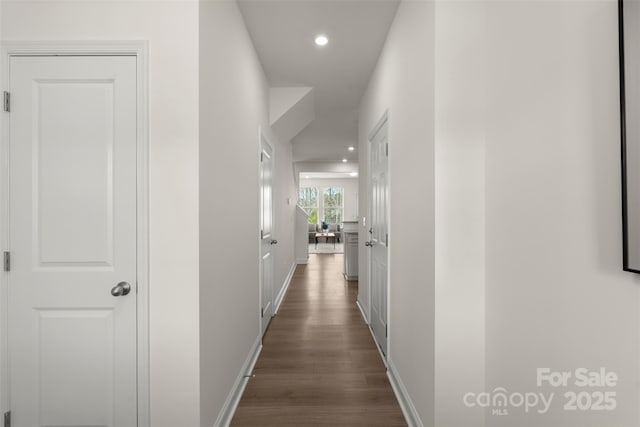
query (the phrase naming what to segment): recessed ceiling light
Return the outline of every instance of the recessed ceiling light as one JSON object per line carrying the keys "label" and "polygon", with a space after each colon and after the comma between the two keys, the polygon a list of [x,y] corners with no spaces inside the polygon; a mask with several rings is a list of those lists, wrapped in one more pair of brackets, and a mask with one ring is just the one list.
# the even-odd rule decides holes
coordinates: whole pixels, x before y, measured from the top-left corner
{"label": "recessed ceiling light", "polygon": [[346,163],[348,160],[345,158],[343,158],[342,161],[344,163]]}
{"label": "recessed ceiling light", "polygon": [[348,149],[350,151],[354,151],[355,149],[355,147],[353,146],[349,146]]}
{"label": "recessed ceiling light", "polygon": [[329,41],[327,36],[323,34],[320,34],[316,36],[314,41],[317,46],[325,46],[328,44],[328,40]]}
{"label": "recessed ceiling light", "polygon": [[354,177],[358,176],[358,172],[353,172],[349,173],[350,176]]}

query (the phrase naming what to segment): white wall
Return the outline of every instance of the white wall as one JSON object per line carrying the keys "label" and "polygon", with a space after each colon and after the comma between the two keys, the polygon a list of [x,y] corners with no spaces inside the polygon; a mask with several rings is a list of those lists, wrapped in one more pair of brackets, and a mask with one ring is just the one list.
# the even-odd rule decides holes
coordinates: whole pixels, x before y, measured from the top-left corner
{"label": "white wall", "polygon": [[[390,110],[391,183],[390,366],[397,371],[423,425],[462,426],[637,426],[639,422],[639,277],[621,271],[620,173],[616,2],[442,2],[435,5],[435,19],[430,5],[403,2],[360,109],[360,206],[368,205],[367,187],[368,159],[366,135],[386,107]],[[555,392],[555,399],[547,415],[512,407],[502,417],[460,405],[464,392],[492,391],[499,386],[512,392]],[[574,385],[557,389],[536,386],[536,368],[561,370],[605,368],[620,377],[615,387],[582,389]],[[617,408],[613,411],[564,411],[565,391],[616,391]],[[368,311],[368,263],[362,256],[359,299]],[[420,245],[414,245],[408,224],[415,224],[418,211],[424,226]],[[418,206],[408,204],[417,188],[423,196]],[[406,178],[419,171],[420,180]],[[429,37],[435,35],[435,53]],[[435,233],[428,230],[435,223]]]}
{"label": "white wall", "polygon": [[274,209],[275,235],[278,242],[275,248],[275,265],[274,298],[281,292],[292,270],[296,266],[295,245],[296,206],[298,194],[295,179],[292,158],[292,144],[288,141],[279,141],[275,147],[274,192]]}
{"label": "white wall", "polygon": [[485,2],[442,1],[436,3],[435,48],[435,193],[436,278],[435,299],[435,393],[435,424],[440,427],[453,426],[484,426],[484,409],[464,407],[462,396],[466,393],[485,389],[485,192],[485,87],[486,77],[485,16]]}
{"label": "white wall", "polygon": [[[460,406],[463,393],[506,389],[508,394],[532,392],[556,393],[547,414],[510,407],[507,415],[493,415],[490,409],[485,412],[484,425],[557,427],[611,425],[629,427],[639,425],[639,278],[621,270],[620,171],[616,3],[612,2],[531,2],[441,2],[436,8],[436,424],[444,426],[483,425],[476,410]],[[617,406],[614,411],[564,410],[566,391],[615,391]],[[601,369],[615,372],[619,379],[615,387],[580,388],[574,384],[576,368]],[[537,387],[536,369],[542,368],[573,373],[566,388]],[[482,367],[483,340],[486,359]]]}
{"label": "white wall", "polygon": [[275,271],[274,298],[279,291],[290,269],[294,264],[294,235],[296,193],[291,160],[291,143],[278,141],[269,128],[269,88],[236,2],[201,2],[200,9],[200,256],[200,312],[201,410],[202,426],[213,425],[253,345],[260,336],[259,309],[259,204],[258,178],[259,164],[259,127],[275,150],[274,191],[275,237],[279,242],[275,249]]}
{"label": "white wall", "polygon": [[[353,221],[357,220],[358,214],[358,178],[346,178],[342,179],[336,178],[326,178],[312,179],[314,178],[305,179],[303,176],[300,180],[300,187],[314,187],[318,188],[319,202],[319,208],[322,213],[323,201],[322,196],[324,188],[333,187],[341,187],[344,189],[343,208],[343,220],[348,221]],[[321,218],[322,214],[320,213],[318,219],[321,223]]]}
{"label": "white wall", "polygon": [[150,56],[149,94],[150,166],[150,282],[151,422],[153,426],[199,426],[198,328],[198,3],[189,1],[142,2],[122,2],[100,1],[82,2],[53,0],[48,2],[2,1],[2,40],[149,40]]}
{"label": "white wall", "polygon": [[200,322],[204,327],[200,330],[201,384],[201,426],[212,426],[216,420],[249,352],[259,334],[259,274],[258,263],[259,201],[258,182],[259,160],[259,127],[261,123],[268,123],[266,115],[266,85],[235,2],[206,2],[200,4],[200,139],[200,225],[201,229],[200,250]]}
{"label": "white wall", "polygon": [[295,240],[294,251],[296,264],[307,264],[309,256],[308,235],[308,216],[302,208],[297,207],[295,217],[296,217],[295,224],[295,235],[294,242]]}
{"label": "white wall", "polygon": [[358,172],[358,162],[349,162],[345,163],[341,161],[331,162],[321,161],[317,162],[295,162],[294,167],[296,175],[301,172],[336,173],[343,173]]}
{"label": "white wall", "polygon": [[[434,201],[434,38],[433,33],[434,3],[409,1],[401,3],[373,75],[361,103],[359,120],[360,216],[369,216],[364,209],[369,203],[369,191],[365,183],[369,168],[369,143],[366,138],[387,108],[389,110],[390,224],[389,232],[390,248],[389,338],[388,359],[406,388],[425,426],[433,425],[434,399]],[[360,245],[359,260],[359,300],[365,311],[369,312],[369,255],[364,245]],[[363,242],[369,239],[367,228],[361,226],[359,240]]]}
{"label": "white wall", "polygon": [[639,402],[639,355],[638,277],[621,270],[621,237],[618,60],[616,2],[601,1],[533,2],[497,2],[487,4],[487,30],[486,197],[486,315],[487,389],[501,386],[510,391],[539,391],[535,381],[537,367],[571,371],[581,367],[615,371],[619,378],[617,386],[610,389],[618,394],[616,411],[564,411],[564,391],[581,391],[575,386],[555,390],[557,400],[546,416],[514,410],[506,417],[487,416],[487,426],[637,426]]}

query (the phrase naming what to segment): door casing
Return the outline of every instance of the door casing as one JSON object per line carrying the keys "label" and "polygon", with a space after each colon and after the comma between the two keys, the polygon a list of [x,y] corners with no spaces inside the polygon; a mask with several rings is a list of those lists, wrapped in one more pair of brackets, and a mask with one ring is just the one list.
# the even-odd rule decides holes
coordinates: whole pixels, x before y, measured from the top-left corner
{"label": "door casing", "polygon": [[[275,314],[274,303],[275,269],[271,271],[271,288],[270,303],[272,308],[270,313],[262,313],[265,295],[263,295],[264,285],[264,277],[262,265],[263,263],[263,221],[262,217],[263,213],[262,198],[262,177],[263,165],[261,159],[264,146],[268,147],[271,153],[272,169],[271,184],[271,227],[270,240],[275,234],[275,208],[273,204],[273,177],[275,166],[275,151],[273,146],[267,138],[260,126],[258,136],[259,142],[258,146],[259,148],[258,155],[259,169],[258,173],[259,181],[258,185],[260,194],[259,211],[259,263],[260,267],[259,282],[259,306],[258,310],[260,329],[260,335],[264,335],[271,317]],[[271,254],[274,269],[275,267],[275,251],[272,247]],[[268,316],[266,327],[265,321],[263,316]]]}
{"label": "door casing", "polygon": [[[372,288],[372,252],[369,248],[367,252],[369,260],[368,295],[368,321],[371,332],[385,366],[387,366],[387,361],[390,357],[391,350],[389,345],[391,336],[390,296],[391,270],[390,243],[391,239],[389,239],[387,249],[386,290],[386,294],[387,298],[385,307],[387,332],[386,339],[386,352],[383,352],[377,341],[375,334],[371,326],[372,320],[373,305]],[[369,161],[368,192],[370,199],[372,194],[371,165],[371,142],[379,130],[386,124],[387,130],[387,142],[390,147],[390,135],[389,110],[386,109],[369,133],[367,140],[369,144]],[[391,171],[390,152],[387,153],[387,185],[388,197],[386,209],[386,220],[387,233],[391,236],[391,217],[390,213],[391,195]],[[373,217],[372,213],[373,207],[373,200],[369,200],[368,212],[370,221]]]}
{"label": "door casing", "polygon": [[[138,420],[138,427],[146,427],[150,425],[149,322],[149,264],[148,145],[148,43],[144,41],[80,41],[74,42],[42,41],[14,41],[0,43],[1,61],[1,68],[3,88],[10,87],[9,63],[12,56],[99,56],[104,55],[135,56],[137,72],[137,165],[137,279],[138,287],[137,310],[137,342],[138,390],[137,394]],[[8,302],[7,273],[3,271],[0,275],[0,379],[0,412],[10,411],[10,402],[8,378]],[[9,125],[9,113],[2,112],[1,124],[0,171],[0,212],[0,243],[3,251],[8,249],[8,216],[9,198],[8,187],[9,165],[8,159]]]}

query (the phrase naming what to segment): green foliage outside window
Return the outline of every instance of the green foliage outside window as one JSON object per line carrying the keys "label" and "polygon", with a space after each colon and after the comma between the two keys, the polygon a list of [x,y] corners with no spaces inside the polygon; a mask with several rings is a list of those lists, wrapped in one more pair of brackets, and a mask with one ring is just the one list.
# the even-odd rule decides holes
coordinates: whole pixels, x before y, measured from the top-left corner
{"label": "green foliage outside window", "polygon": [[307,212],[308,216],[308,222],[311,224],[318,224],[318,194],[317,188],[313,187],[301,187],[299,191],[299,205]]}
{"label": "green foliage outside window", "polygon": [[328,187],[323,189],[322,196],[322,217],[319,217],[319,201],[318,188],[314,187],[301,187],[299,191],[299,204],[305,211],[308,215],[308,222],[311,224],[318,224],[322,221],[331,224],[341,224],[343,219],[344,188],[340,187]]}
{"label": "green foliage outside window", "polygon": [[343,195],[344,191],[342,187],[329,187],[324,189],[323,196],[323,220],[328,223],[333,224],[338,224],[342,223],[343,215]]}
{"label": "green foliage outside window", "polygon": [[312,208],[314,209],[307,210],[308,215],[308,223],[313,224],[318,224],[318,209],[316,208]]}

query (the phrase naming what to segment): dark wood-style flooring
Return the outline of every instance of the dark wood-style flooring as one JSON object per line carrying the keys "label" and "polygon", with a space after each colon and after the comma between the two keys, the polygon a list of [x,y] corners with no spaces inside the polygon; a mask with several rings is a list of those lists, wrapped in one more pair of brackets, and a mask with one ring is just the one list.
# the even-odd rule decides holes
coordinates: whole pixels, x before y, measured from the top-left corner
{"label": "dark wood-style flooring", "polygon": [[263,341],[263,348],[254,370],[255,375],[248,383],[231,424],[236,427],[249,426],[271,427],[294,426],[329,426],[333,427],[376,426],[393,427],[407,425],[386,375],[385,367],[370,333],[356,305],[357,281],[346,282],[342,276],[343,255],[311,254],[308,265],[298,266],[277,316],[273,318]]}

